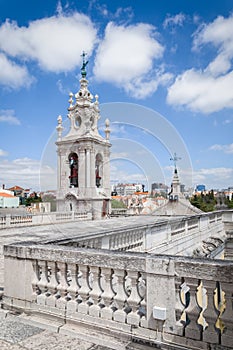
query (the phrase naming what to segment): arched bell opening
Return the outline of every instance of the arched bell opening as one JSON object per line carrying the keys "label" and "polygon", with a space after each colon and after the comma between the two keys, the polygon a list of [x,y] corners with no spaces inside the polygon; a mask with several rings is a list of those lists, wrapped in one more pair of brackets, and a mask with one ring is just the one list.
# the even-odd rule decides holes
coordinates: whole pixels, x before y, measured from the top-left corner
{"label": "arched bell opening", "polygon": [[77,187],[78,187],[78,155],[76,153],[72,152],[69,156],[68,159],[69,161],[70,173],[69,177],[70,181],[70,188]]}
{"label": "arched bell opening", "polygon": [[102,187],[102,181],[101,181],[103,177],[103,159],[101,154],[99,152],[96,156],[95,168],[96,180],[96,186],[97,188]]}
{"label": "arched bell opening", "polygon": [[66,194],[65,201],[66,211],[76,211],[77,209],[77,202],[75,196],[71,195],[72,194],[68,194],[67,196]]}

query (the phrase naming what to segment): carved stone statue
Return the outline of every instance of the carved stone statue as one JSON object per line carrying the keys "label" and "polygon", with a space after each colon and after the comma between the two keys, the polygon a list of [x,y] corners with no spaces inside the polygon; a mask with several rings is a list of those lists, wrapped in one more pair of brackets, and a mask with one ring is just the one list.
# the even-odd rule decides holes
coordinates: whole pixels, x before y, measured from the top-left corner
{"label": "carved stone statue", "polygon": [[83,64],[81,68],[81,72],[82,78],[85,78],[86,76],[86,67],[89,61],[85,61],[86,52],[85,54],[84,50],[82,55],[81,55],[83,59]]}
{"label": "carved stone statue", "polygon": [[70,168],[70,177],[69,175],[70,181],[70,187],[78,187],[78,161],[77,156],[73,155],[72,155],[69,160]]}

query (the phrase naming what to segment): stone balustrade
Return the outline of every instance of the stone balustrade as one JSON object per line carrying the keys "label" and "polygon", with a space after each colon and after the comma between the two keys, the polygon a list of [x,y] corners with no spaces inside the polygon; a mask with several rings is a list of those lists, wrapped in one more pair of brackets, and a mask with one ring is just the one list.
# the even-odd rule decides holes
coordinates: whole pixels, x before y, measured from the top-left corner
{"label": "stone balustrade", "polygon": [[[182,255],[184,251],[188,255],[192,256],[195,249],[200,248],[202,243],[212,237],[216,237],[224,241],[225,237],[224,222],[224,218],[225,212],[198,215],[187,217],[177,217],[165,219],[159,219],[155,217],[150,223],[144,224],[143,216],[138,217],[137,224],[132,227],[127,227],[119,229],[112,226],[110,230],[105,229],[104,232],[99,232],[89,235],[79,236],[77,240],[68,238],[65,240],[63,239],[59,244],[76,247],[81,247],[101,249],[108,249],[116,251],[133,251],[166,254]],[[206,253],[202,255],[208,255],[208,251]]]}
{"label": "stone balustrade", "polygon": [[45,213],[33,214],[21,215],[5,214],[4,216],[0,216],[0,229],[5,228],[13,227],[28,226],[41,225],[52,224],[62,222],[82,220],[92,220],[91,213],[83,212],[53,212],[49,213]]}
{"label": "stone balustrade", "polygon": [[3,304],[4,308],[53,319],[60,319],[67,327],[76,323],[82,323],[94,330],[95,326],[105,332],[117,334],[142,342],[159,343],[167,344],[167,349],[177,344],[186,348],[211,349],[233,349],[233,261],[197,259],[130,252],[122,252],[69,247],[50,245],[29,245],[20,243],[4,247],[5,269],[5,284]]}

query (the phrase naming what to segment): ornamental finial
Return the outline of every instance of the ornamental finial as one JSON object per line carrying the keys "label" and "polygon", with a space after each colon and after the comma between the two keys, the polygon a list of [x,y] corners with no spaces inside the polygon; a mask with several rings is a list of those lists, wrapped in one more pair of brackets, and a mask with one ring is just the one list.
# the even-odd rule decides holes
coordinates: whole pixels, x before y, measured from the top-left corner
{"label": "ornamental finial", "polygon": [[106,141],[109,141],[110,131],[111,133],[110,127],[109,129],[110,123],[110,122],[108,118],[105,120],[105,124],[106,128],[105,129]]}
{"label": "ornamental finial", "polygon": [[57,119],[58,124],[56,128],[58,133],[58,141],[60,141],[62,137],[62,132],[64,128],[63,129],[62,122],[62,117],[60,114]]}
{"label": "ornamental finial", "polygon": [[81,72],[82,78],[85,78],[86,76],[86,67],[89,61],[86,61],[85,58],[87,54],[83,51],[82,55],[81,56],[83,59],[83,63],[81,68]]}

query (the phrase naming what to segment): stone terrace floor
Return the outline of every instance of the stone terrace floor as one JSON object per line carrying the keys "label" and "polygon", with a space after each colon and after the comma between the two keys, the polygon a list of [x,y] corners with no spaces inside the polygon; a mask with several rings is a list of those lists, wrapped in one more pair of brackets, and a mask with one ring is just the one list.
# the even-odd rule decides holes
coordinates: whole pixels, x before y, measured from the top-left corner
{"label": "stone terrace floor", "polygon": [[[0,310],[0,349],[3,350],[112,350],[117,349],[122,350],[126,349],[128,342],[122,342],[119,340],[99,334],[93,334],[90,328],[85,331],[76,327],[78,329],[72,330],[67,329],[63,331],[58,324],[51,324],[51,322],[47,324],[43,323],[38,320],[27,319],[27,316],[21,315],[17,316],[3,310]],[[103,343],[107,343],[110,347],[103,346]]]}
{"label": "stone terrace floor", "polygon": [[90,327],[85,329],[79,325],[72,329],[68,327],[49,322],[46,325],[45,320],[33,319],[24,315],[14,315],[7,311],[0,309],[0,350],[151,350],[158,347],[161,350],[190,350],[183,347],[158,344],[153,346],[133,342],[125,340],[99,333],[93,331]]}

